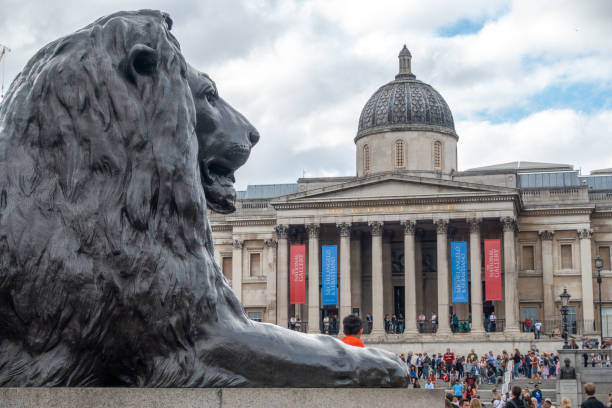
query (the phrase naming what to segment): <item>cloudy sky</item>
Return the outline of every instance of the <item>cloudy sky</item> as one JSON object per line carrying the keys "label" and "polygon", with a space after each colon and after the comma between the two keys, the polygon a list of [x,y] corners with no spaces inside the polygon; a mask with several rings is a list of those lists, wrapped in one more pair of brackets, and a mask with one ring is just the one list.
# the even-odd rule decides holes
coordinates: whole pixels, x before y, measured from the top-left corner
{"label": "cloudy sky", "polygon": [[30,57],[44,44],[86,25],[98,17],[122,9],[157,8],[171,13],[175,31],[187,60],[216,79],[221,95],[246,115],[263,136],[248,162],[237,174],[237,185],[295,182],[298,177],[349,175],[355,174],[355,150],[353,141],[361,108],[378,87],[393,79],[397,71],[397,54],[405,42],[413,54],[413,71],[418,78],[434,86],[446,99],[454,115],[459,141],[459,170],[515,160],[570,163],[585,174],[594,169],[612,167],[612,1],[501,1],[497,0],[357,1],[316,0],[312,1],[217,0],[197,1],[84,1],[66,0],[42,1],[0,0],[0,43],[13,49],[4,60],[5,90]]}

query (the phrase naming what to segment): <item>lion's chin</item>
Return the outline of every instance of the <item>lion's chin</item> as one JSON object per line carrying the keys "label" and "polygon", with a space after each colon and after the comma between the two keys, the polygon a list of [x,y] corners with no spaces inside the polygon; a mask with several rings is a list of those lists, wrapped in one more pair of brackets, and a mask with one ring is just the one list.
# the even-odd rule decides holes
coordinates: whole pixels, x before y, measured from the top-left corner
{"label": "lion's chin", "polygon": [[204,189],[208,207],[212,210],[218,213],[227,214],[234,212],[236,208],[235,207],[236,193],[233,185],[222,185],[216,184],[208,185],[204,184]]}
{"label": "lion's chin", "polygon": [[234,169],[219,163],[202,161],[200,163],[201,175],[201,179],[207,202],[208,207],[215,212],[225,214],[231,213],[235,211],[236,192],[234,188]]}

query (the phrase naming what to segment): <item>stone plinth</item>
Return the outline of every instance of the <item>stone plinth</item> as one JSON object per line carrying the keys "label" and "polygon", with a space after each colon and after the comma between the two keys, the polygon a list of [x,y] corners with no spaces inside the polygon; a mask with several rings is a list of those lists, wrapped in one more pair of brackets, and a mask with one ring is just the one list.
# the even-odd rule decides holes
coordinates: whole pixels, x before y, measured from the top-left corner
{"label": "stone plinth", "polygon": [[383,406],[387,408],[413,406],[433,408],[444,407],[444,390],[411,389],[333,388],[316,389],[310,388],[258,388],[198,389],[192,388],[178,389],[124,388],[0,388],[0,408],[35,408],[42,407],[65,408],[199,408],[240,407],[263,408],[290,407],[318,407],[331,405],[357,407],[366,407]]}
{"label": "stone plinth", "polygon": [[578,380],[574,379],[569,380],[558,380],[557,385],[557,400],[560,404],[562,398],[566,398],[570,399],[572,407],[579,407],[580,400]]}

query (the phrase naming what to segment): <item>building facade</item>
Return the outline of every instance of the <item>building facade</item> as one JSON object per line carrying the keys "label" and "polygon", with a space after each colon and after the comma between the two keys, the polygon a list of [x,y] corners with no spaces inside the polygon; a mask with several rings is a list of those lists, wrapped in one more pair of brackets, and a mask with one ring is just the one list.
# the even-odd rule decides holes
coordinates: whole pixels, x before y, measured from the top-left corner
{"label": "building facade", "polygon": [[[399,55],[400,69],[395,79],[379,88],[367,102],[360,116],[356,138],[356,176],[301,179],[294,184],[254,185],[238,193],[237,211],[232,215],[211,214],[216,258],[250,318],[287,327],[291,316],[299,316],[308,332],[320,332],[324,316],[343,316],[353,313],[372,315],[371,336],[385,336],[385,315],[404,315],[403,337],[427,335],[441,339],[467,332],[476,337],[495,331],[505,338],[518,338],[527,330],[525,322],[541,320],[545,334],[561,330],[560,295],[565,288],[571,294],[568,317],[570,333],[612,335],[612,169],[598,170],[585,177],[568,164],[516,162],[459,171],[457,165],[457,141],[451,110],[439,93],[411,73],[411,56],[405,45]],[[451,295],[450,242],[468,242],[468,303],[453,303]],[[502,300],[486,301],[483,246],[485,238],[501,240]],[[338,245],[338,304],[321,306],[321,245]],[[306,245],[306,299],[304,304],[289,304],[289,250],[292,242]],[[599,287],[594,260],[598,255],[604,260]],[[431,313],[437,314],[437,327],[431,327]],[[419,324],[420,315],[426,316],[426,324]],[[497,316],[492,326],[490,315]]]}

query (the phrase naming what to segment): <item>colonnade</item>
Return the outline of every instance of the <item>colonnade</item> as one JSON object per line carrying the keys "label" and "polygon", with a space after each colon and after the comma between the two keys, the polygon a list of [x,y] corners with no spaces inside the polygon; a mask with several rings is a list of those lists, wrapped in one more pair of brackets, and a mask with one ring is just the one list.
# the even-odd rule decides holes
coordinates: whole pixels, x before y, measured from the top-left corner
{"label": "colonnade", "polygon": [[[518,276],[515,246],[516,220],[512,217],[505,217],[500,220],[503,230],[503,252],[505,285],[505,332],[519,332],[518,301]],[[418,225],[416,220],[407,219],[400,222],[403,228],[404,238],[405,334],[417,334],[417,286],[419,281],[416,268],[417,251],[415,235]],[[374,220],[367,223],[371,237],[372,305],[372,335],[384,335],[384,295],[383,260],[383,234],[386,224],[382,221]],[[448,233],[449,219],[434,220],[437,238],[437,297],[438,335],[450,334],[449,309],[449,285],[450,269],[448,259]],[[467,219],[470,228],[469,236],[471,283],[472,333],[484,333],[482,287],[481,236],[481,218]],[[320,321],[320,280],[319,276],[320,224],[311,223],[304,225],[308,235],[308,332],[319,333]],[[352,255],[356,254],[351,248],[351,223],[343,222],[335,225],[339,231],[339,315],[340,319],[352,312],[352,294],[351,285],[356,285],[356,277],[351,275]],[[276,232],[278,240],[277,265],[278,276],[277,287],[277,323],[285,328],[288,322],[289,292],[288,225],[276,225]]]}

